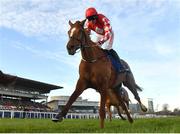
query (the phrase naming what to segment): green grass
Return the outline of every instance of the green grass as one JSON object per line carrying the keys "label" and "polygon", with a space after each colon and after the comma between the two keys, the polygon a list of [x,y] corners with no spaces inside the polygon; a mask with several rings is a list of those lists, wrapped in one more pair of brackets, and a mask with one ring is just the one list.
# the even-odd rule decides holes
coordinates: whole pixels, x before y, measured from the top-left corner
{"label": "green grass", "polygon": [[133,124],[129,124],[128,121],[124,121],[116,119],[115,119],[111,122],[108,120],[105,121],[105,128],[100,130],[99,125],[99,120],[97,119],[72,119],[74,120],[66,119],[60,123],[54,123],[49,119],[0,119],[0,132],[7,133],[32,133],[30,132],[37,133],[88,133],[99,133],[97,132],[104,133],[110,133],[108,132],[115,133],[132,133],[130,132],[139,133],[180,133],[180,117],[174,117],[170,118],[162,118],[154,119],[156,118],[148,119],[135,119]]}

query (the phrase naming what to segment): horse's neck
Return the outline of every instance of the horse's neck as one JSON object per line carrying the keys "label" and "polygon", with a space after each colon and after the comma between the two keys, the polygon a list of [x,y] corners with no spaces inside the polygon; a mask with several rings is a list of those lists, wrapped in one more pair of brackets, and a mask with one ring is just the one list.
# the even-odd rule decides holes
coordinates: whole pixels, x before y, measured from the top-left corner
{"label": "horse's neck", "polygon": [[87,61],[96,61],[98,58],[103,56],[104,54],[102,50],[102,49],[97,46],[96,45],[95,43],[90,40],[88,42],[89,47],[85,47],[81,52],[82,54],[82,58]]}

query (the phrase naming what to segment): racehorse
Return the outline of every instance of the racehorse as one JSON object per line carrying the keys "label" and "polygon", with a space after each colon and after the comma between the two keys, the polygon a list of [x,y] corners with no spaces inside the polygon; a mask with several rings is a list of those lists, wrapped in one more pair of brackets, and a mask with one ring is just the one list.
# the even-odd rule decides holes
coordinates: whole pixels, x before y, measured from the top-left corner
{"label": "racehorse", "polygon": [[[137,100],[142,108],[142,110],[146,111],[145,107],[141,102],[137,92],[137,87],[138,87],[134,80],[132,73],[121,73],[121,76],[116,76],[116,72],[112,65],[110,60],[107,56],[103,50],[103,49],[98,46],[93,41],[92,42],[88,33],[84,28],[84,24],[86,20],[82,20],[84,21],[76,21],[74,24],[70,21],[69,20],[70,30],[68,31],[69,39],[69,40],[66,47],[69,54],[70,55],[74,55],[79,48],[81,51],[82,58],[81,62],[79,66],[79,78],[77,82],[75,90],[70,97],[67,103],[60,113],[57,114],[55,118],[51,119],[56,122],[58,121],[62,121],[63,117],[65,117],[72,104],[82,93],[82,92],[88,88],[93,88],[98,92],[100,93],[100,108],[99,112],[100,118],[100,127],[104,129],[105,108],[105,104],[107,95],[107,91],[116,87],[122,83],[128,87],[134,95]],[[133,120],[130,115],[126,106],[123,101],[119,98],[118,98],[121,106],[125,111],[127,115],[129,122],[133,123]],[[123,64],[128,65],[123,60]]]}
{"label": "racehorse", "polygon": [[[112,121],[112,113],[110,109],[111,105],[112,106],[116,107],[118,114],[121,118],[122,120],[126,120],[121,114],[121,106],[119,101],[117,97],[121,98],[122,100],[125,104],[128,109],[129,109],[129,101],[130,101],[128,93],[125,89],[126,88],[120,87],[122,88],[113,89],[106,91],[108,92],[107,95],[106,103],[107,113],[108,111],[110,121]],[[114,91],[115,89],[115,95],[114,92],[113,93],[112,90]]]}

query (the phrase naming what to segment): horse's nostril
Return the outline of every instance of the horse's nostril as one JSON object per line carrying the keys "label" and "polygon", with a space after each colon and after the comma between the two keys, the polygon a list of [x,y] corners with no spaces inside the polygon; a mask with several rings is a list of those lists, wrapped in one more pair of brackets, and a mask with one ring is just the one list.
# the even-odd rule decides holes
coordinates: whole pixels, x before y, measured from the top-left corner
{"label": "horse's nostril", "polygon": [[67,50],[72,50],[73,48],[73,46],[68,45],[67,48]]}

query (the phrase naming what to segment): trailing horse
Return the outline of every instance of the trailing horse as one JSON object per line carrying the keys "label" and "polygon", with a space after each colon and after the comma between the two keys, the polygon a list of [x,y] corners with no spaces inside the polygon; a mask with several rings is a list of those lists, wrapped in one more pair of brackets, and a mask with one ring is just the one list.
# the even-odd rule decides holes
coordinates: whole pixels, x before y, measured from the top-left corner
{"label": "trailing horse", "polygon": [[[107,113],[108,111],[110,122],[112,119],[112,113],[110,109],[111,106],[114,106],[117,110],[118,114],[121,118],[122,120],[126,120],[125,119],[121,114],[121,109],[123,110],[121,107],[120,103],[118,99],[118,97],[122,99],[122,100],[125,104],[128,109],[129,109],[129,101],[130,101],[128,93],[125,89],[126,88],[120,87],[122,88],[113,89],[106,91],[108,92],[107,94],[106,103]],[[115,93],[114,91],[115,89]]]}
{"label": "trailing horse", "polygon": [[[100,127],[102,128],[104,127],[105,111],[105,104],[107,95],[107,91],[114,88],[119,86],[122,83],[128,86],[128,87],[134,95],[138,102],[142,105],[139,97],[137,91],[137,87],[132,74],[131,72],[126,72],[122,73],[119,75],[117,75],[115,70],[112,65],[110,60],[102,49],[98,46],[92,41],[91,40],[89,35],[85,29],[84,30],[84,26],[85,20],[83,21],[76,21],[74,24],[70,21],[69,20],[70,30],[68,31],[69,39],[69,40],[67,44],[67,50],[70,55],[74,55],[79,48],[81,51],[82,58],[81,62],[79,66],[79,78],[77,82],[75,90],[70,97],[67,103],[60,113],[54,118],[52,120],[56,122],[58,121],[62,121],[63,117],[66,116],[66,115],[72,104],[82,93],[82,92],[88,88],[93,88],[98,92],[100,93],[100,108],[99,112],[100,118]],[[118,98],[119,101],[121,106],[125,111],[127,115],[129,122],[133,123],[133,120],[130,115],[126,106],[122,100],[121,98]],[[124,61],[123,64],[127,64]]]}

